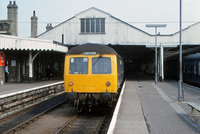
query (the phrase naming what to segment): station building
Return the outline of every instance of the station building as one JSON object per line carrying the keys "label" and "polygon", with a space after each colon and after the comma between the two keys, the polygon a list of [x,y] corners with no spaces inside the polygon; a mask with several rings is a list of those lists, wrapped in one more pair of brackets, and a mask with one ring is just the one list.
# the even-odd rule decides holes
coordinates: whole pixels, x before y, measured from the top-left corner
{"label": "station building", "polygon": [[[71,46],[84,44],[89,43],[95,43],[99,44],[108,45],[113,48],[122,56],[125,61],[125,68],[127,72],[140,71],[144,71],[153,74],[155,65],[155,50],[154,52],[155,44],[155,35],[152,35],[142,30],[119,19],[106,12],[101,10],[94,7],[88,9],[79,13],[72,17],[49,30],[37,36],[37,38],[51,40],[53,40],[57,42],[61,42],[66,45],[70,48]],[[163,35],[157,34],[158,54],[158,61],[159,65],[158,68],[159,76],[163,81],[164,77],[164,59],[176,56],[177,59],[178,55],[179,37],[179,32],[168,35]],[[199,52],[200,38],[199,39],[200,32],[200,22],[199,22],[182,30],[182,35],[183,55],[187,54],[190,52]]]}
{"label": "station building", "polygon": [[8,20],[0,20],[0,55],[1,59],[0,63],[0,85],[4,84],[5,80],[5,65],[8,65],[9,75],[9,82],[33,82],[39,80],[44,80],[47,78],[46,73],[46,69],[49,65],[51,69],[52,78],[63,78],[64,62],[63,64],[65,54],[69,49],[65,46],[55,42],[52,40],[36,39],[37,33],[37,22],[38,18],[35,15],[35,10],[31,19],[31,38],[18,37],[18,30],[17,25],[18,19],[18,7],[15,2],[10,1],[9,5],[7,6],[8,14]]}
{"label": "station building", "polygon": [[[54,27],[50,24],[47,25],[47,31],[39,35],[36,34],[37,26],[37,18],[34,12],[31,18],[31,35],[33,38],[20,39],[19,37],[16,37],[15,41],[15,47],[11,45],[10,49],[5,47],[1,47],[0,50],[4,50],[7,54],[6,58],[10,65],[15,65],[15,70],[18,70],[18,74],[12,81],[21,81],[23,75],[24,76],[29,75],[29,79],[39,79],[44,76],[43,74],[46,66],[51,60],[52,67],[56,67],[58,65],[59,70],[63,70],[63,62],[56,59],[58,57],[54,51],[58,52],[58,55],[62,55],[64,60],[64,56],[60,53],[63,53],[67,51],[67,46],[70,50],[70,48],[75,46],[89,43],[102,44],[114,48],[125,61],[125,71],[129,72],[140,71],[144,71],[148,73],[154,73],[154,69],[155,61],[154,57],[155,39],[155,35],[152,35],[136,27],[117,18],[106,12],[101,10],[94,7],[88,9],[79,13]],[[157,34],[157,42],[159,50],[158,57],[159,64],[158,69],[160,79],[164,79],[164,59],[167,58],[173,57],[178,55],[179,37],[179,32],[173,33],[175,34],[165,35]],[[189,52],[198,52],[200,49],[200,37],[199,39],[200,31],[200,22],[199,22],[188,27],[182,31],[182,35],[183,55]],[[37,48],[32,48],[38,45],[30,45],[32,41],[36,44],[36,42],[53,44],[54,47],[46,46],[45,49],[41,48],[42,45]],[[32,76],[26,69],[30,71],[30,63],[28,66],[29,60],[35,56],[41,58],[34,60],[34,66],[32,70],[34,75]],[[16,46],[22,42],[27,40],[31,41],[26,45],[28,46],[18,49]],[[11,38],[11,36],[7,37],[1,35],[0,39]],[[15,61],[15,57],[19,56],[18,59],[24,56],[24,58]],[[56,48],[62,48],[57,51],[53,50]],[[11,24],[9,19],[7,24]],[[0,46],[2,46],[2,41],[0,41]],[[33,39],[35,37],[38,39]],[[9,33],[9,30],[6,31]],[[12,3],[8,4],[12,5]],[[13,5],[17,4],[15,3]]]}

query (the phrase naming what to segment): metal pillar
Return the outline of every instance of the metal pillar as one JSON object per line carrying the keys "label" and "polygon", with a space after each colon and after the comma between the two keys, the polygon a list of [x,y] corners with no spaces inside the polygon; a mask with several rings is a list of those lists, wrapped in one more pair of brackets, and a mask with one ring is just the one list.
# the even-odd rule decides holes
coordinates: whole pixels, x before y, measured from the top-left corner
{"label": "metal pillar", "polygon": [[155,84],[157,84],[157,28],[160,27],[166,27],[166,24],[147,24],[146,27],[151,27],[155,28]]}
{"label": "metal pillar", "polygon": [[179,39],[180,45],[179,60],[179,80],[178,95],[178,101],[180,102],[184,101],[183,92],[182,83],[183,85],[183,81],[182,78],[183,80],[182,71],[182,0],[180,0],[180,38]]}
{"label": "metal pillar", "polygon": [[155,27],[155,84],[157,84],[157,70],[158,72],[157,67],[157,27]]}

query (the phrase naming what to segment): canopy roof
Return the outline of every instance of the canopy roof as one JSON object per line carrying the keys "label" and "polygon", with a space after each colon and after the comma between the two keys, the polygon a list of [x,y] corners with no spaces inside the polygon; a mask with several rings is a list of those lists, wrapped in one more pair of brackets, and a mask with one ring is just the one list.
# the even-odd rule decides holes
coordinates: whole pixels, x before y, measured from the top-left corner
{"label": "canopy roof", "polygon": [[53,43],[53,41],[40,39],[32,38],[27,38],[14,36],[6,35],[0,35],[0,50],[25,50],[42,51],[55,51],[65,53],[68,51],[68,47],[62,45],[56,44]]}

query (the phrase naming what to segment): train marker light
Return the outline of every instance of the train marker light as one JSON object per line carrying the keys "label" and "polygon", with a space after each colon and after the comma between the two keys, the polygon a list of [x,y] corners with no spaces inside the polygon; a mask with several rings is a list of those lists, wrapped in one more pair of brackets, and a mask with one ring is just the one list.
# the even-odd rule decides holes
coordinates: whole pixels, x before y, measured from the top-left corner
{"label": "train marker light", "polygon": [[69,83],[69,86],[72,86],[73,84],[73,82],[71,80]]}
{"label": "train marker light", "polygon": [[108,86],[112,85],[111,84],[109,81],[105,84]]}

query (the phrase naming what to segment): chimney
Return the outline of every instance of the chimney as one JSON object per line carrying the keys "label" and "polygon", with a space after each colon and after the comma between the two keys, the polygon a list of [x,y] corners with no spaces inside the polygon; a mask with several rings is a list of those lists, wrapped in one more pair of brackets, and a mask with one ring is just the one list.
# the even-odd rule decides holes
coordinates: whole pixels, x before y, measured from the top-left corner
{"label": "chimney", "polygon": [[51,23],[50,24],[48,23],[46,27],[46,31],[48,31],[52,29],[53,27]]}
{"label": "chimney", "polygon": [[35,15],[35,11],[33,11],[33,16],[31,18],[31,37],[33,38],[37,37],[37,28],[38,22],[37,24],[38,19]]}
{"label": "chimney", "polygon": [[16,35],[17,37],[18,33],[18,5],[17,7],[15,0],[12,5],[12,1],[10,1],[8,6],[7,7],[7,18],[10,22],[11,21],[10,29],[11,35]]}

